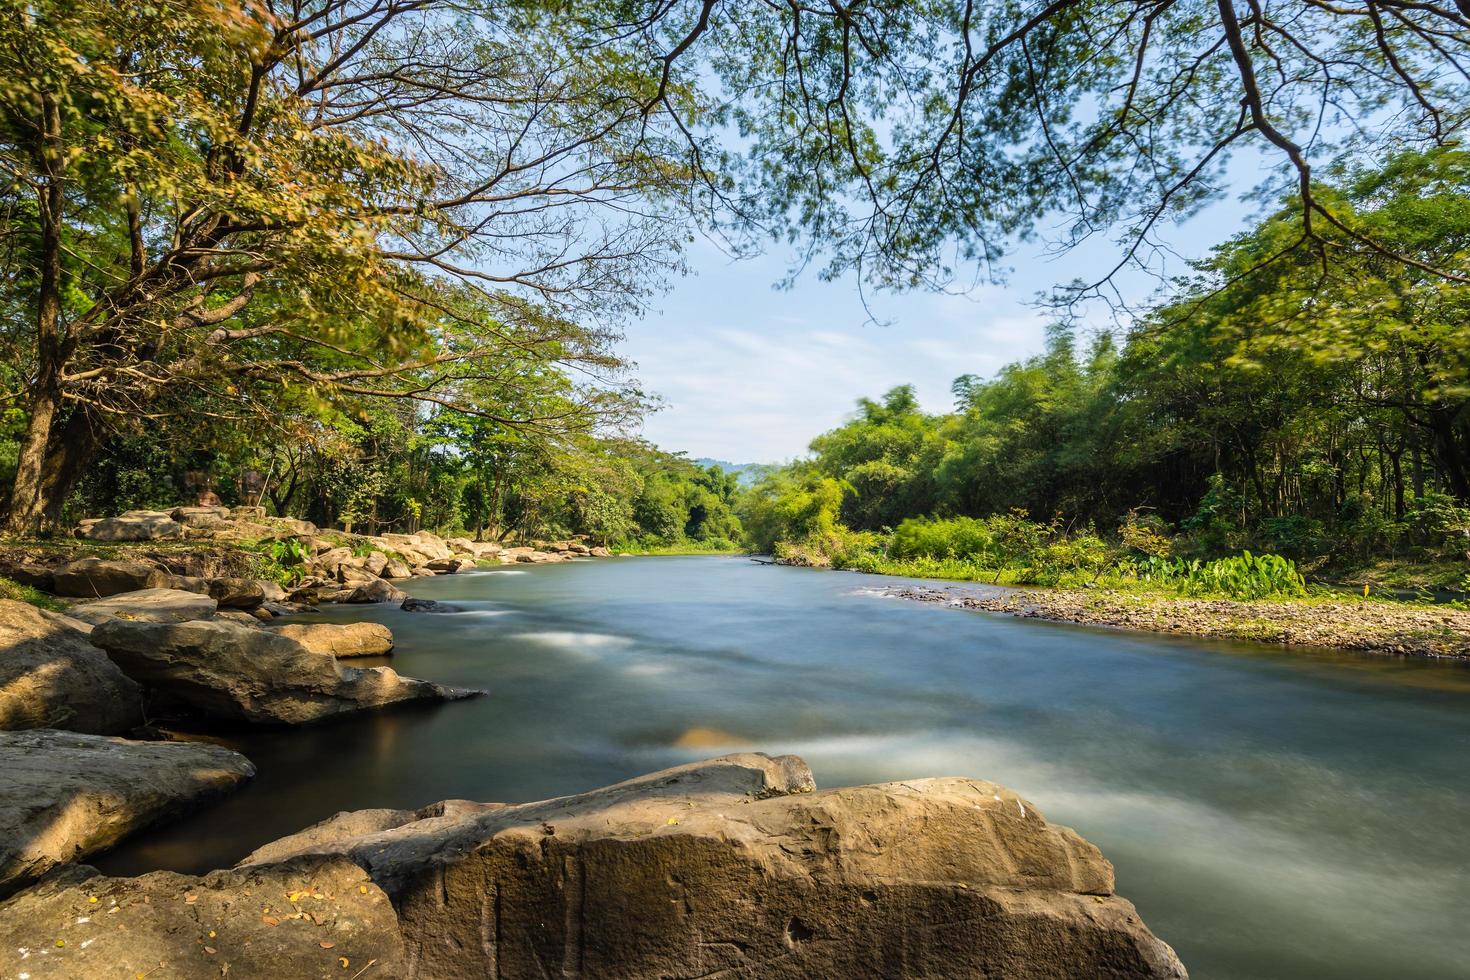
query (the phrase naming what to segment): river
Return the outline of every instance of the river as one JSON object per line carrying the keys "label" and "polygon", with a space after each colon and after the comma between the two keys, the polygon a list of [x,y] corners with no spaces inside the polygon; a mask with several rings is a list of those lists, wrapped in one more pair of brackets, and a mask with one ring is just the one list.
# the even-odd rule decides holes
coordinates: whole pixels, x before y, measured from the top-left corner
{"label": "river", "polygon": [[738,558],[630,558],[504,569],[415,581],[410,592],[466,607],[454,615],[412,614],[375,606],[331,610],[315,619],[370,618],[392,626],[399,648],[389,663],[404,674],[491,691],[487,698],[306,729],[254,732],[223,740],[255,760],[260,774],[244,791],[184,822],[142,835],[95,862],[111,874],[134,874],[160,867],[192,872],[230,865],[255,846],[347,808],[418,806],[444,798],[523,801],[584,790],[674,764],[743,749],[803,755],[823,787],[936,775],[965,775],[1001,781],[1098,845],[1116,866],[1118,886],[1197,978],[1470,978],[1470,667],[1277,649],[1044,623],[881,597],[874,590],[903,580],[757,565]]}

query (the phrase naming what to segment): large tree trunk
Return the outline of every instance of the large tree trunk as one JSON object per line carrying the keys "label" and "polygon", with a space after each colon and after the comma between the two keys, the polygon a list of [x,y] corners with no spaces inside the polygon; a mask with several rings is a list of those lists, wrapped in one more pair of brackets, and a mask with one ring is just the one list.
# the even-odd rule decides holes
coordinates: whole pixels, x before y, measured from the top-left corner
{"label": "large tree trunk", "polygon": [[6,530],[12,534],[29,534],[37,532],[52,501],[47,497],[44,476],[55,417],[61,403],[61,378],[64,356],[61,329],[62,220],[64,204],[64,158],[61,145],[60,109],[53,96],[43,96],[40,124],[41,141],[36,154],[38,168],[47,178],[38,195],[38,214],[41,230],[36,330],[37,369],[28,400],[29,418],[18,456],[17,469],[6,515]]}

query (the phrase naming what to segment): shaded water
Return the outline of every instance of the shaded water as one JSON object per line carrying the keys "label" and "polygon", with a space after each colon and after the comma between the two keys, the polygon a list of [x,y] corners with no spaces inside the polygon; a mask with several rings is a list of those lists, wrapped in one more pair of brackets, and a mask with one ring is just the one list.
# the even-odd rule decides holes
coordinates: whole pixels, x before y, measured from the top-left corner
{"label": "shaded water", "polygon": [[677,763],[746,748],[806,757],[821,787],[933,775],[969,775],[1005,783],[1100,846],[1117,867],[1118,886],[1198,978],[1470,978],[1470,670],[1461,665],[1282,651],[1043,623],[879,597],[871,590],[903,580],[764,566],[729,558],[646,558],[518,568],[415,582],[413,593],[470,607],[458,615],[406,614],[390,608],[334,610],[328,618],[371,618],[391,625],[400,644],[392,666],[406,674],[492,691],[488,698],[302,730],[254,733],[227,741],[255,760],[261,773],[243,792],[179,825],[147,834],[97,862],[108,872],[130,874],[162,867],[195,872],[231,864],[255,846],[346,808],[419,806],[443,798],[520,801],[580,791]]}

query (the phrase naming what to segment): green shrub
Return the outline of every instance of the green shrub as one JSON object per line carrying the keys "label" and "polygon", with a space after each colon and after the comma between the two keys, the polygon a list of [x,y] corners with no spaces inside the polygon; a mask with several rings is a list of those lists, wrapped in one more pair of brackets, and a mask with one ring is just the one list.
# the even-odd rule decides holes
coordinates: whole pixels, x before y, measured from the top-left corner
{"label": "green shrub", "polygon": [[1115,566],[1120,574],[1135,577],[1138,581],[1167,587],[1189,596],[1221,596],[1241,600],[1298,597],[1306,595],[1305,581],[1291,560],[1275,554],[1256,555],[1244,550],[1241,555],[1210,561],[1152,558],[1139,562],[1126,561]]}

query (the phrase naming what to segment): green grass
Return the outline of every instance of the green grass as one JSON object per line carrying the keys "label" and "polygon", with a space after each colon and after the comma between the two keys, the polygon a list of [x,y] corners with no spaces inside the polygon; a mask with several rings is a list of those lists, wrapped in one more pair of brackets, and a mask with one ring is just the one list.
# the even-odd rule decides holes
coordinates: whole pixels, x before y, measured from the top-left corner
{"label": "green grass", "polygon": [[46,610],[62,612],[68,608],[65,603],[30,586],[20,584],[8,578],[0,577],[0,598],[21,601]]}

